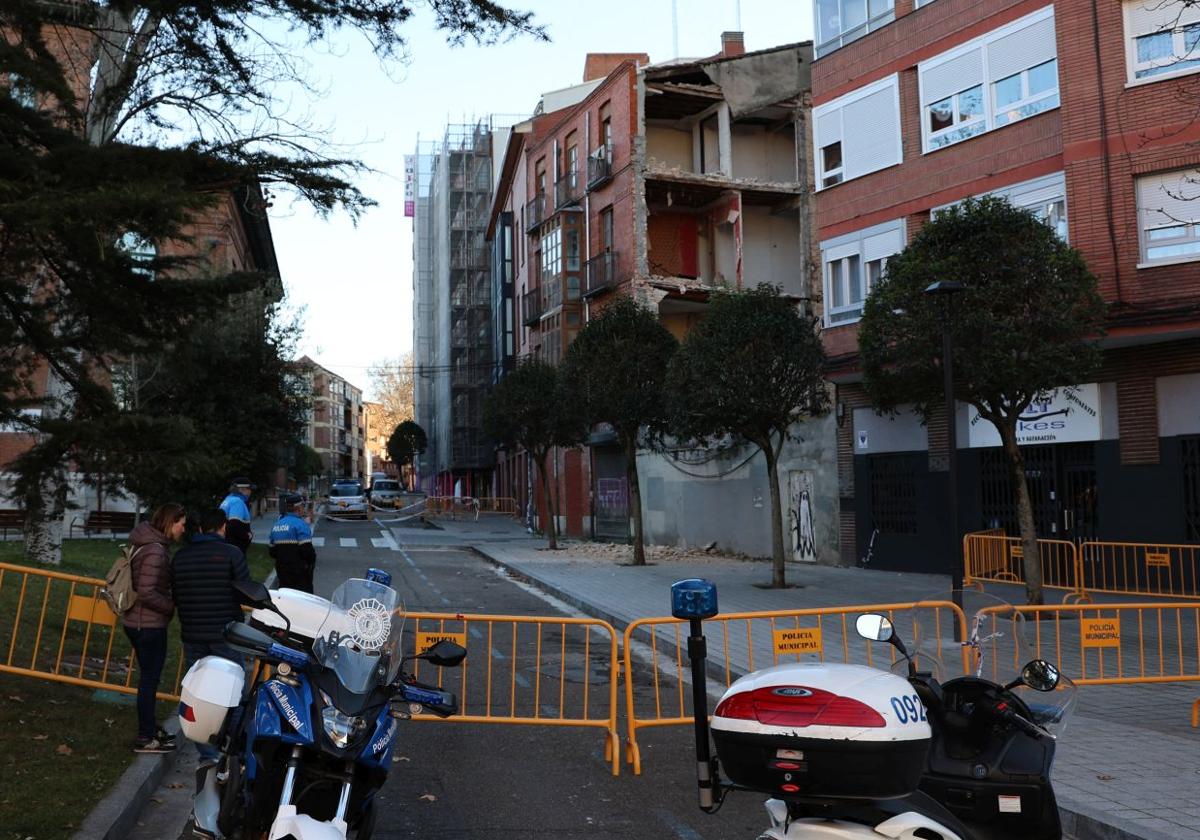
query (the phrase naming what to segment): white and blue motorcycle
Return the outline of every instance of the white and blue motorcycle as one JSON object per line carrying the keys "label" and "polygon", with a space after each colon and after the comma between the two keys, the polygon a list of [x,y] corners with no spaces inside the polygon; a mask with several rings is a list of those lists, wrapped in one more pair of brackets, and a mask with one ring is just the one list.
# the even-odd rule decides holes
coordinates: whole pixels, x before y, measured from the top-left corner
{"label": "white and blue motorcycle", "polygon": [[[267,838],[271,840],[368,840],[374,832],[377,792],[387,778],[399,720],[424,711],[445,717],[459,711],[455,694],[417,682],[402,670],[400,602],[387,573],[372,568],[365,579],[346,580],[328,600],[287,589],[270,592],[254,581],[234,584],[248,605],[255,608],[248,623],[231,623],[224,633],[229,644],[260,663],[249,683],[239,665],[218,657],[206,657],[195,664],[185,677],[180,708],[181,727],[188,739],[217,745],[222,751],[217,765],[200,770],[193,814],[195,835],[206,838]],[[443,641],[415,657],[441,668],[459,666],[467,652],[455,643]]]}

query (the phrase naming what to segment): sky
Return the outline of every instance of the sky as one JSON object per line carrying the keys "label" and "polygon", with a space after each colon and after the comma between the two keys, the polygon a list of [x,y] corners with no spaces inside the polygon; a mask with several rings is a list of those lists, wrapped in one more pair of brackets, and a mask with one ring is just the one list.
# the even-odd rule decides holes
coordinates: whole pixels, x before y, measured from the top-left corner
{"label": "sky", "polygon": [[[382,66],[362,39],[350,35],[306,56],[325,96],[310,106],[315,119],[331,128],[333,141],[374,170],[358,178],[358,187],[379,203],[354,224],[344,212],[324,219],[282,195],[271,212],[272,232],[289,305],[303,311],[304,337],[298,350],[370,394],[367,368],[380,360],[397,358],[412,348],[412,220],[404,217],[403,155],[413,153],[418,140],[440,139],[449,122],[472,122],[489,114],[529,115],[544,92],[580,83],[587,52],[647,52],[652,62],[673,59],[672,0],[502,0],[509,8],[528,9],[549,29],[550,44],[523,37],[491,47],[449,47],[424,9],[406,24],[409,52],[407,63]],[[677,0],[679,57],[702,57],[719,51],[721,31],[737,29],[739,13],[747,51],[811,39],[813,28],[810,0]]]}

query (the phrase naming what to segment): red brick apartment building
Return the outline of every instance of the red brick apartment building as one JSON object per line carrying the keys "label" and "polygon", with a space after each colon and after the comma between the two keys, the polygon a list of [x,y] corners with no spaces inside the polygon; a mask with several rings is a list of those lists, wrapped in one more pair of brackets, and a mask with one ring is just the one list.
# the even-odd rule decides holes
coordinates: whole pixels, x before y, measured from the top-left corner
{"label": "red brick apartment building", "polygon": [[[704,313],[713,290],[773,283],[811,312],[817,305],[810,280],[816,261],[809,231],[807,133],[810,44],[788,45],[746,53],[741,33],[724,33],[721,52],[709,58],[650,64],[644,54],[591,54],[586,58],[583,84],[545,95],[535,117],[513,128],[501,163],[489,231],[499,286],[514,303],[511,321],[496,333],[505,337],[500,357],[538,356],[556,364],[589,317],[617,294],[631,294],[655,310],[666,327],[680,339]],[[645,454],[639,461],[648,540],[659,543],[718,544],[761,556],[771,552],[765,466],[734,447],[728,452]],[[586,448],[557,454],[555,470],[565,533],[626,540],[629,534],[624,460],[613,435],[595,431]],[[783,475],[793,486],[797,512],[803,492],[805,524],[797,526],[796,559],[817,560],[813,533],[829,561],[836,556],[836,484],[831,423],[805,436],[808,443],[788,451]],[[496,468],[496,493],[524,500],[534,497],[531,472],[524,453],[501,453]],[[830,503],[814,508],[808,500],[818,486]]]}
{"label": "red brick apartment building", "polygon": [[[1200,542],[1200,199],[1200,141],[1199,9],[1171,0],[894,0],[817,0],[817,56],[812,68],[816,225],[826,303],[824,337],[836,385],[843,560],[854,561],[873,540],[873,566],[932,570],[943,563],[927,546],[945,544],[946,416],[922,426],[911,413],[893,420],[875,415],[860,384],[855,325],[870,284],[933,212],[973,195],[998,194],[1036,213],[1084,254],[1110,307],[1103,368],[1093,383],[1073,383],[1086,410],[1074,410],[1056,442],[1025,447],[1039,533],[1046,538]],[[958,406],[960,517],[963,530],[999,526],[1016,533],[1013,495],[997,443]]]}

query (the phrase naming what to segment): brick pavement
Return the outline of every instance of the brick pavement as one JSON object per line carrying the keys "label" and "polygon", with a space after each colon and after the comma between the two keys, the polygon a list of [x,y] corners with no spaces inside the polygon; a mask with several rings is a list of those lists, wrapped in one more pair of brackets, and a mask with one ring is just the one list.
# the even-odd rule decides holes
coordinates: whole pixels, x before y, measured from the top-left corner
{"label": "brick pavement", "polygon": [[[1200,686],[1170,683],[1154,685],[1090,686],[1080,688],[1078,706],[1060,743],[1054,774],[1056,792],[1064,809],[1079,816],[1078,837],[1140,837],[1152,840],[1171,838],[1200,840],[1200,730],[1190,729],[1190,702],[1200,695]],[[519,539],[515,531],[502,542],[489,542],[483,528],[472,534],[452,526],[428,541],[470,543],[491,559],[528,578],[587,613],[605,617],[621,628],[637,618],[669,615],[669,584],[683,577],[706,577],[717,583],[722,613],[775,610],[919,600],[949,589],[949,577],[855,569],[789,565],[789,577],[804,587],[781,591],[759,588],[769,580],[769,567],[765,563],[703,557],[665,561],[640,569],[571,551],[547,552],[540,541]],[[426,542],[424,533],[397,533],[397,538],[406,543]],[[745,647],[729,651],[731,659],[746,655]],[[1019,601],[1019,593],[1002,592],[1003,597]]]}

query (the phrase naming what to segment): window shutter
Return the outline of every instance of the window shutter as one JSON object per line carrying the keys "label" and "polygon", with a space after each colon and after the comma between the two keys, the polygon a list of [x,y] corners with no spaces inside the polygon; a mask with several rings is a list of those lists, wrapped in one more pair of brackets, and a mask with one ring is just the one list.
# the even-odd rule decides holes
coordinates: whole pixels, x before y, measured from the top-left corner
{"label": "window shutter", "polygon": [[864,263],[892,256],[903,250],[902,233],[902,228],[898,227],[892,230],[865,237],[863,243],[862,256]]}
{"label": "window shutter", "polygon": [[922,106],[935,103],[949,96],[972,87],[983,82],[983,56],[981,48],[975,48],[963,54],[929,67],[922,67],[921,72]]}
{"label": "window shutter", "polygon": [[842,117],[840,108],[832,108],[823,112],[818,112],[815,118],[815,136],[817,151],[826,146],[841,140]]}
{"label": "window shutter", "polygon": [[1143,229],[1178,224],[1184,222],[1200,222],[1200,169],[1144,177],[1138,180],[1138,197],[1143,219],[1142,223]]}
{"label": "window shutter", "polygon": [[1050,16],[1031,23],[992,42],[988,47],[988,60],[990,81],[994,82],[1053,59],[1057,56],[1054,17]]}
{"label": "window shutter", "polygon": [[901,159],[899,138],[901,130],[897,102],[897,78],[893,77],[890,84],[845,105],[843,112],[844,125],[848,128],[843,134],[843,151],[846,180],[854,178],[900,163]]}
{"label": "window shutter", "polygon": [[1185,6],[1180,0],[1134,0],[1125,4],[1125,8],[1129,30],[1127,34],[1132,37],[1170,30],[1177,27],[1200,21],[1200,7],[1193,4]]}

